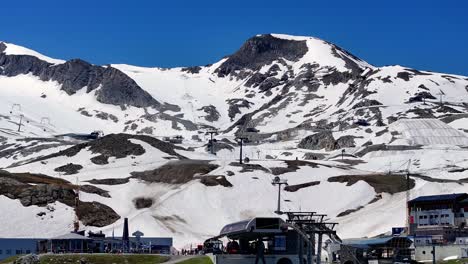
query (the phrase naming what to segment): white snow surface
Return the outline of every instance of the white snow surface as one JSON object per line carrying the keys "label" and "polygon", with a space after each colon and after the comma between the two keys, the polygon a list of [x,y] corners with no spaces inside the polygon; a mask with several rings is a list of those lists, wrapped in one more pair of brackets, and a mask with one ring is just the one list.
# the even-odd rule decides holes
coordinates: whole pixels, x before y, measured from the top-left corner
{"label": "white snow surface", "polygon": [[400,144],[413,146],[418,145],[443,145],[464,146],[468,146],[468,138],[465,133],[461,132],[437,119],[401,119],[391,125],[391,128],[402,134],[402,138],[392,143],[396,145]]}
{"label": "white snow surface", "polygon": [[4,53],[7,55],[26,55],[33,56],[45,61],[49,62],[53,64],[61,64],[65,62],[64,60],[56,59],[51,58],[35,51],[27,48],[10,43],[2,42],[0,40],[0,43],[2,43],[6,45],[6,50],[5,48]]}
{"label": "white snow surface", "polygon": [[[330,177],[344,175],[385,175],[388,171],[403,172],[411,159],[410,171],[450,182],[433,182],[417,179],[410,196],[462,192],[468,192],[467,184],[454,181],[468,178],[468,170],[451,171],[468,167],[467,135],[468,118],[463,116],[446,124],[440,120],[449,115],[439,105],[438,93],[443,91],[445,105],[463,114],[467,111],[464,104],[468,77],[427,72],[412,73],[411,69],[400,66],[377,67],[337,50],[339,54],[355,62],[364,71],[359,75],[368,81],[365,95],[349,95],[351,81],[325,84],[322,80],[334,70],[349,72],[345,62],[331,53],[333,45],[317,38],[273,34],[274,37],[306,42],[309,50],[299,61],[275,61],[257,70],[264,75],[275,64],[280,70],[272,76],[279,79],[290,70],[295,77],[307,72],[303,65],[317,63],[321,65],[314,74],[320,84],[315,91],[305,85],[290,88],[287,94],[282,94],[284,83],[271,89],[270,95],[246,84],[247,80],[231,76],[219,77],[216,71],[227,58],[208,66],[201,67],[199,73],[190,73],[182,68],[162,69],[119,64],[110,65],[125,73],[159,102],[177,105],[182,110],[161,112],[151,108],[144,109],[103,104],[96,100],[95,91],[86,94],[86,86],[71,96],[62,91],[59,83],[53,81],[45,82],[30,74],[11,77],[0,76],[0,168],[12,172],[34,172],[85,184],[91,179],[128,178],[131,172],[155,169],[169,162],[167,154],[140,140],[130,140],[146,149],[144,155],[109,160],[109,164],[97,165],[89,160],[97,154],[86,148],[72,157],[60,156],[40,162],[27,163],[33,159],[63,150],[77,143],[64,138],[66,144],[30,153],[26,151],[1,155],[16,148],[50,144],[31,139],[36,138],[54,139],[56,135],[71,133],[88,133],[94,130],[103,130],[105,134],[117,133],[146,134],[156,137],[183,135],[183,146],[194,150],[178,150],[179,154],[194,160],[207,160],[219,166],[208,175],[224,175],[233,187],[205,186],[197,179],[184,184],[150,183],[134,179],[122,185],[94,185],[109,192],[111,198],[81,192],[82,201],[95,201],[108,205],[123,218],[129,217],[131,231],[140,230],[147,236],[173,236],[177,248],[199,242],[218,233],[224,224],[256,216],[273,216],[276,204],[276,187],[271,185],[271,168],[288,168],[286,161],[301,160],[308,154],[324,155],[324,159],[315,161],[314,167],[305,165],[280,175],[293,185],[319,181],[317,185],[306,187],[293,192],[283,192],[283,210],[313,211],[328,214],[330,219],[339,223],[338,234],[343,238],[372,236],[388,232],[392,227],[405,225],[405,196],[403,192],[393,194],[383,193],[381,199],[369,204],[377,195],[373,187],[363,181],[350,185],[327,181]],[[58,202],[52,205],[53,212],[44,207],[23,207],[19,201],[0,196],[0,211],[9,213],[0,215],[0,236],[51,237],[67,233],[71,228],[74,210]],[[365,148],[367,143],[421,147],[408,150],[378,150],[340,160],[341,149],[298,149],[298,144],[302,139],[317,132],[306,127],[315,126],[324,121],[344,123],[349,127],[328,129],[335,139],[352,135],[355,146],[343,148],[350,156]],[[252,125],[268,136],[257,144],[246,144],[243,156],[251,158],[251,163],[263,166],[268,172],[260,170],[241,172],[241,168],[230,164],[238,158],[239,149],[235,141],[235,130],[225,131],[246,113],[252,113]],[[208,136],[203,133],[211,127],[218,128],[220,133],[216,138],[232,141],[234,150],[223,149],[215,156],[206,152]],[[7,43],[6,54],[21,54],[34,56],[54,64],[63,63],[22,47]],[[195,131],[162,118],[151,121],[142,116],[149,114],[177,116],[198,126]],[[61,175],[54,169],[69,163],[79,164],[85,167],[75,175]],[[87,226],[88,230],[102,230],[107,234],[122,232],[122,220],[102,228]],[[149,208],[137,210],[132,200],[140,197],[154,198],[154,204]],[[249,107],[240,107],[233,117],[229,115],[229,100],[248,100]],[[432,94],[437,99],[409,103],[409,98],[423,91]],[[219,114],[218,120],[208,121],[202,107],[213,106]],[[99,111],[114,115],[118,122],[97,118]],[[353,107],[365,99],[379,101],[378,105]],[[353,126],[354,120],[368,118],[369,126]],[[417,112],[433,110],[433,118],[421,118]],[[363,206],[359,211],[337,218],[339,213]],[[277,104],[265,107],[276,95],[281,98]],[[411,73],[408,82],[397,75],[403,72]],[[45,211],[46,215],[40,218],[37,213]],[[18,133],[20,117],[23,125]],[[383,125],[377,123],[377,117],[381,118]],[[251,77],[256,71],[246,71]],[[131,124],[137,124],[137,129],[131,129]],[[191,137],[199,135],[201,142]],[[153,128],[150,133],[142,128]],[[391,124],[390,118],[398,119]]]}

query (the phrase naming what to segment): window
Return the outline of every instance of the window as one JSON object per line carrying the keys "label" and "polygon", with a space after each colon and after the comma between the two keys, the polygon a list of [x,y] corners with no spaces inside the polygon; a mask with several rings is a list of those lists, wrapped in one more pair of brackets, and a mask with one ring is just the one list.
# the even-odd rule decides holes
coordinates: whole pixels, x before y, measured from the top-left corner
{"label": "window", "polygon": [[6,255],[11,255],[11,249],[7,249],[6,251]]}
{"label": "window", "polygon": [[26,250],[26,254],[30,254],[31,252],[31,250]]}
{"label": "window", "polygon": [[17,249],[16,251],[16,255],[21,255],[22,254],[22,250],[21,249]]}
{"label": "window", "polygon": [[4,254],[3,253],[3,250],[0,249],[0,255]]}

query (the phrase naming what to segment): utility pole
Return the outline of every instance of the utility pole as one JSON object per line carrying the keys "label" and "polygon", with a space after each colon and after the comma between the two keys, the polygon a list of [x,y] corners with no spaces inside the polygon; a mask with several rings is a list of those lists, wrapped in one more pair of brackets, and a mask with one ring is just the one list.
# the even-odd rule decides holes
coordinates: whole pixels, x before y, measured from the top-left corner
{"label": "utility pole", "polygon": [[210,150],[211,154],[215,154],[214,151],[214,146],[213,135],[217,135],[218,133],[216,129],[212,129],[214,130],[210,130],[205,133],[210,134],[211,139],[210,140]]}
{"label": "utility pole", "polygon": [[288,185],[286,179],[281,179],[281,178],[277,176],[273,179],[272,184],[273,185],[278,185],[278,193],[277,210],[274,212],[279,215],[280,215],[284,212],[281,211],[281,186],[284,185]]}
{"label": "utility pole", "polygon": [[406,218],[407,228],[407,233],[409,236],[410,224],[410,212],[409,203],[408,205],[410,198],[410,172],[409,172],[411,164],[411,158],[410,160],[409,158],[408,163],[406,170],[406,207],[407,215],[406,213],[407,219]]}
{"label": "utility pole", "polygon": [[259,150],[257,150],[258,159],[260,160],[260,155],[261,151]]}
{"label": "utility pole", "polygon": [[242,164],[243,164],[243,159],[242,155],[243,147],[243,142],[249,138],[243,137],[238,137],[237,140],[240,146],[240,150],[239,163]]}
{"label": "utility pole", "polygon": [[440,99],[440,103],[442,106],[443,102],[443,97],[445,94],[441,89],[440,92],[436,95],[439,95]]}
{"label": "utility pole", "polygon": [[22,113],[20,116],[20,120],[18,126],[18,132],[22,131],[21,130],[22,122],[24,116]]}

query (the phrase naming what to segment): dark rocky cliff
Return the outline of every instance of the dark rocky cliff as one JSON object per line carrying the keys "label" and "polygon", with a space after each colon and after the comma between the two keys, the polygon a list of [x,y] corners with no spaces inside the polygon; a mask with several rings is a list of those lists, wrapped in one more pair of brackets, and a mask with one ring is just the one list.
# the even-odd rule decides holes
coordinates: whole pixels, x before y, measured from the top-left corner
{"label": "dark rocky cliff", "polygon": [[62,64],[55,65],[33,56],[25,55],[7,55],[3,52],[6,48],[5,43],[0,43],[0,75],[11,77],[23,74],[31,74],[44,81],[55,81],[62,85],[61,89],[71,96],[85,87],[87,93],[96,90],[96,96],[98,101],[102,103],[116,105],[142,107],[151,107],[160,108],[161,104],[148,93],[138,86],[135,81],[119,70],[108,66],[97,66],[79,59],[70,60]]}

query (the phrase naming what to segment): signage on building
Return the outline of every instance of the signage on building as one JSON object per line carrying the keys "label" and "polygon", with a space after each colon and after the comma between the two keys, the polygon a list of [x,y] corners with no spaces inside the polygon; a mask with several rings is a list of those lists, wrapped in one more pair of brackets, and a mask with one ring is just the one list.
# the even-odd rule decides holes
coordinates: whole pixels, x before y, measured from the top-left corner
{"label": "signage on building", "polygon": [[401,235],[405,232],[406,228],[404,227],[393,227],[392,230],[392,236],[399,236]]}

